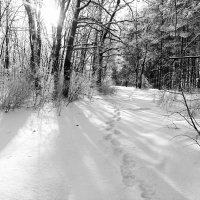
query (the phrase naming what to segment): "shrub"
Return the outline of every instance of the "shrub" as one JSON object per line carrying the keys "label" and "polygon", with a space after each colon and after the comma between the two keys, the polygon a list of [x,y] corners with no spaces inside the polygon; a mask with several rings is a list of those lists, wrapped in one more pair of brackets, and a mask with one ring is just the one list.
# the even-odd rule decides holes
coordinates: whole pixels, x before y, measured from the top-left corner
{"label": "shrub", "polygon": [[93,94],[93,80],[90,80],[86,75],[79,73],[77,73],[73,72],[72,75],[69,90],[68,97],[68,101],[71,102],[84,97],[85,96],[89,96],[87,97],[91,98]]}
{"label": "shrub", "polygon": [[26,79],[25,77],[21,77],[6,84],[5,84],[4,88],[0,97],[0,109],[6,111],[4,112],[8,112],[11,109],[15,109],[21,107],[30,96],[31,92],[31,88],[30,84],[28,84]]}
{"label": "shrub", "polygon": [[106,81],[102,83],[102,84],[98,89],[99,92],[104,95],[112,95],[116,93],[117,91],[115,87],[113,87],[109,81]]}

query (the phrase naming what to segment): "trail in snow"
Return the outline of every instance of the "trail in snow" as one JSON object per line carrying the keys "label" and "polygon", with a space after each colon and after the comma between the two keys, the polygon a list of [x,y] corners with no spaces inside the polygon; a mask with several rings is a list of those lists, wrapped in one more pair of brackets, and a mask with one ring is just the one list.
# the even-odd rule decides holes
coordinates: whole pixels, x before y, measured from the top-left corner
{"label": "trail in snow", "polygon": [[78,200],[198,200],[200,195],[199,186],[200,174],[199,149],[188,144],[188,141],[182,139],[176,140],[171,140],[175,135],[187,133],[189,129],[182,123],[178,124],[179,129],[170,128],[172,123],[169,119],[163,116],[164,112],[159,108],[152,101],[154,95],[152,90],[143,91],[132,88],[125,88],[119,87],[118,95],[110,97],[95,97],[92,101],[82,100],[71,105],[63,110],[61,117],[58,117],[54,109],[44,109],[39,113],[22,110],[0,115],[0,199],[9,200]]}

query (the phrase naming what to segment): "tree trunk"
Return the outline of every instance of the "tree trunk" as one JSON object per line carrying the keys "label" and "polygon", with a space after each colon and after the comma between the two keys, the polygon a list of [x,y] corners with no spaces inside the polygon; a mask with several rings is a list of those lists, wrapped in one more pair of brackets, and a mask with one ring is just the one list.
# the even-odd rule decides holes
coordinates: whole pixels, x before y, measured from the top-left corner
{"label": "tree trunk", "polygon": [[69,38],[67,46],[65,58],[64,65],[64,82],[63,95],[66,97],[68,97],[69,88],[70,84],[71,68],[71,60],[73,51],[73,47],[76,31],[77,29],[78,19],[81,9],[80,11],[80,6],[81,0],[77,0],[75,11],[72,23],[71,29],[69,34]]}
{"label": "tree trunk", "polygon": [[[103,53],[104,55],[103,51],[105,43],[105,41],[109,32],[110,32],[110,28],[113,20],[118,10],[118,8],[120,4],[121,0],[117,0],[113,13],[110,16],[110,18],[108,22],[107,21],[107,26],[103,28],[102,35],[100,39],[100,45],[98,54],[99,58],[99,60],[98,58],[99,64],[97,74],[97,85],[100,86],[101,86],[102,82],[103,62]],[[102,8],[100,5],[100,21],[103,19],[101,19],[102,17]],[[104,0],[102,0],[101,5],[103,5]]]}
{"label": "tree trunk", "polygon": [[147,54],[147,46],[148,46],[146,43],[145,55],[143,60],[142,67],[140,75],[140,80],[138,86],[141,90],[143,83],[143,77],[142,79],[144,72],[145,66]]}
{"label": "tree trunk", "polygon": [[29,28],[29,33],[31,52],[30,64],[31,72],[31,81],[34,81],[34,85],[36,90],[40,90],[40,79],[38,73],[40,67],[40,63],[41,45],[40,25],[39,18],[37,18],[37,14],[32,1],[30,0],[25,0],[24,2],[24,6],[28,16]]}
{"label": "tree trunk", "polygon": [[5,35],[6,39],[6,44],[5,59],[4,68],[7,69],[9,69],[9,62],[10,64],[9,59],[10,61],[9,56],[9,11],[8,13],[9,9],[9,6],[6,11],[6,37]]}
{"label": "tree trunk", "polygon": [[54,98],[56,98],[58,97],[59,89],[59,76],[60,72],[59,67],[60,69],[59,64],[60,54],[62,39],[62,34],[63,28],[65,17],[66,12],[65,5],[65,0],[62,0],[61,5],[59,19],[56,31],[56,40],[53,47],[53,65],[52,65],[54,77]]}
{"label": "tree trunk", "polygon": [[97,70],[97,52],[98,38],[98,33],[96,29],[95,31],[95,38],[94,45],[95,47],[93,51],[92,67],[92,76],[93,78],[96,74]]}

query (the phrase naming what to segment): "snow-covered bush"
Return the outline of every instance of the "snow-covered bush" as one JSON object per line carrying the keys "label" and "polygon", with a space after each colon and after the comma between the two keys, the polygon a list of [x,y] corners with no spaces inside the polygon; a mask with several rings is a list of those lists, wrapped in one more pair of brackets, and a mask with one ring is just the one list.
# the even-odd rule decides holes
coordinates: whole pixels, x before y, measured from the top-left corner
{"label": "snow-covered bush", "polygon": [[71,78],[70,86],[69,88],[68,101],[71,102],[84,97],[85,96],[89,97],[90,98],[92,97],[94,89],[94,80],[92,79],[88,79],[90,78],[86,75],[79,73],[73,72]]}
{"label": "snow-covered bush", "polygon": [[196,133],[194,137],[189,135],[183,135],[193,140],[197,144],[200,146],[200,102],[200,93],[192,90],[189,92],[186,90],[181,89],[176,91],[170,90],[166,90],[160,91],[156,102],[166,110],[169,114],[170,115],[177,115],[181,116]]}
{"label": "snow-covered bush", "polygon": [[4,112],[8,112],[11,109],[13,109],[21,107],[25,102],[27,100],[30,98],[31,90],[31,85],[27,83],[26,77],[19,77],[5,84],[3,91],[2,89],[2,93],[0,96],[0,109],[6,111]]}
{"label": "snow-covered bush", "polygon": [[178,96],[180,96],[180,94],[178,92],[174,91],[161,90],[156,93],[156,98],[155,100],[157,104],[158,105],[164,108],[169,111],[170,109],[174,110],[173,109],[178,106],[176,105],[180,103],[178,100]]}
{"label": "snow-covered bush", "polygon": [[112,85],[114,85],[111,79],[108,78],[104,80],[100,87],[98,87],[98,90],[101,94],[106,95],[112,95],[116,93],[117,91],[117,89]]}

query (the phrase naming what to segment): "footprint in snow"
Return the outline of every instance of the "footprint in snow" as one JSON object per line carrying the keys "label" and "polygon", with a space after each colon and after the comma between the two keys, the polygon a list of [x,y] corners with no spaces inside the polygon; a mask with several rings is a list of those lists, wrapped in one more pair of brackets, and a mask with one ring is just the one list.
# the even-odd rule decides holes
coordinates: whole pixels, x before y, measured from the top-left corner
{"label": "footprint in snow", "polygon": [[113,116],[114,119],[119,118],[121,114],[120,115],[120,111],[117,111]]}
{"label": "footprint in snow", "polygon": [[119,130],[115,130],[112,132],[116,135],[121,135],[121,132]]}
{"label": "footprint in snow", "polygon": [[113,146],[113,153],[117,156],[121,155],[123,151],[121,147],[121,143],[120,142],[117,138],[114,138],[110,141]]}
{"label": "footprint in snow", "polygon": [[120,111],[117,111],[115,116],[120,116]]}
{"label": "footprint in snow", "polygon": [[113,129],[115,124],[114,125],[115,121],[114,120],[110,120],[112,121],[106,122],[107,127],[105,128],[108,132],[109,131]]}
{"label": "footprint in snow", "polygon": [[115,116],[116,121],[118,121],[118,123],[121,119],[121,115],[120,111],[118,111]]}
{"label": "footprint in snow", "polygon": [[114,155],[119,156],[123,153],[123,149],[120,147],[114,147],[113,150]]}
{"label": "footprint in snow", "polygon": [[106,129],[106,131],[110,131],[117,125],[115,123],[121,120],[120,113],[120,109],[118,108],[114,108],[114,113],[110,120],[105,123],[106,125],[105,131]]}
{"label": "footprint in snow", "polygon": [[106,134],[104,137],[105,140],[111,140],[112,138],[112,134]]}
{"label": "footprint in snow", "polygon": [[140,190],[141,188],[142,194],[141,192],[141,197],[146,200],[155,200],[155,195],[156,191],[154,186],[150,184],[146,183],[145,183],[142,181],[139,186]]}
{"label": "footprint in snow", "polygon": [[116,123],[116,122],[121,120],[120,113],[120,109],[115,106],[114,109],[114,113],[110,120],[104,123],[106,124],[105,129],[105,130],[109,133],[104,136],[104,137],[105,140],[110,141],[111,145],[112,143],[112,149],[114,154],[118,156],[122,154],[123,152],[123,150],[122,150],[120,141],[115,137],[118,136],[122,133],[121,132],[115,129]]}
{"label": "footprint in snow", "polygon": [[108,125],[112,125],[110,126],[114,125],[115,120],[113,119],[111,119],[108,123]]}
{"label": "footprint in snow", "polygon": [[119,117],[115,120],[118,121],[122,120],[121,119],[121,117]]}
{"label": "footprint in snow", "polygon": [[107,128],[106,126],[106,131],[108,131],[112,130],[112,126],[108,126]]}
{"label": "footprint in snow", "polygon": [[122,180],[124,185],[128,187],[132,187],[132,186],[136,185],[137,181],[135,176],[133,175],[131,176],[125,177],[124,176]]}
{"label": "footprint in snow", "polygon": [[134,159],[133,155],[128,153],[126,153],[125,155],[124,153],[122,160],[122,164],[120,168],[121,173],[123,182],[126,186],[130,187],[134,186],[137,182],[135,174],[136,161]]}
{"label": "footprint in snow", "polygon": [[133,168],[137,167],[136,166],[136,160],[135,162],[134,157],[131,153],[127,153],[125,154],[124,154],[123,158],[122,162],[123,160],[123,164]]}
{"label": "footprint in snow", "polygon": [[119,140],[118,140],[115,138],[111,140],[111,144],[114,146],[120,146],[120,144]]}

